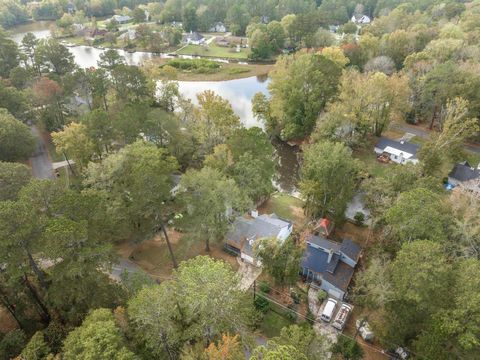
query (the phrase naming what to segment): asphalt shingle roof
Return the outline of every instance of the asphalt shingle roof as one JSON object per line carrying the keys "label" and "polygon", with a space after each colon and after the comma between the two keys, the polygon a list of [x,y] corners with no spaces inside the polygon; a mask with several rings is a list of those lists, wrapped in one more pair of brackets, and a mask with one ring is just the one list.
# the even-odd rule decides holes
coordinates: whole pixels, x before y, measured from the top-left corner
{"label": "asphalt shingle roof", "polygon": [[255,241],[259,239],[271,237],[277,237],[281,229],[287,226],[292,226],[289,222],[279,219],[275,214],[269,215],[264,214],[254,218],[250,218],[240,217],[236,218],[231,228],[227,234],[227,242],[241,250],[245,253],[251,255],[253,251],[252,247],[247,240],[251,239]]}
{"label": "asphalt shingle roof", "polygon": [[351,259],[357,261],[358,261],[359,256],[362,248],[351,240],[347,239],[344,239],[341,245],[340,251]]}
{"label": "asphalt shingle roof", "polygon": [[467,181],[472,180],[478,178],[480,178],[480,169],[476,168],[472,169],[471,165],[467,162],[465,160],[465,162],[457,164],[454,167],[448,176],[459,181]]}
{"label": "asphalt shingle roof", "polygon": [[417,152],[420,147],[419,145],[407,142],[401,142],[393,140],[383,137],[381,137],[375,146],[375,147],[383,150],[387,147],[389,146],[398,150],[412,154],[416,157]]}

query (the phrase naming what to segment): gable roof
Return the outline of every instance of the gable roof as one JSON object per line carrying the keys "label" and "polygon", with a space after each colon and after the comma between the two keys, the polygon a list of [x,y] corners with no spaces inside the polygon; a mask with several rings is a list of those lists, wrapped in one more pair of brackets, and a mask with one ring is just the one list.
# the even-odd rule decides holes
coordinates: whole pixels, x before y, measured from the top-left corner
{"label": "gable roof", "polygon": [[126,15],[113,15],[113,19],[114,19],[118,22],[127,22],[133,19],[130,16]]}
{"label": "gable roof", "polygon": [[456,164],[452,170],[448,175],[448,176],[461,182],[468,181],[478,178],[480,178],[480,170],[477,166],[477,168],[472,168],[470,164],[466,161],[461,163]]}
{"label": "gable roof", "polygon": [[226,238],[228,243],[235,246],[248,254],[253,254],[252,244],[247,240],[253,240],[253,242],[259,239],[271,237],[277,237],[282,229],[292,225],[291,223],[279,218],[274,214],[267,215],[267,213],[254,218],[237,217],[228,233]]}
{"label": "gable roof", "polygon": [[190,40],[191,41],[200,41],[205,38],[204,37],[204,36],[197,32],[191,32],[186,34],[186,39]]}
{"label": "gable roof", "polygon": [[322,275],[323,279],[340,289],[346,291],[353,275],[354,269],[347,264],[340,261],[340,256],[334,253],[329,264],[328,261],[328,253],[310,246],[308,246],[302,258],[301,266],[311,270]]}
{"label": "gable roof", "polygon": [[358,261],[359,256],[361,251],[361,247],[360,246],[349,239],[344,239],[342,242],[340,251],[346,256],[353,260]]}
{"label": "gable roof", "polygon": [[314,244],[320,247],[328,250],[332,250],[335,252],[339,252],[341,248],[341,244],[336,242],[334,242],[322,236],[315,235],[311,235],[305,239],[306,241]]}
{"label": "gable roof", "polygon": [[381,137],[375,146],[375,147],[380,149],[384,152],[386,148],[392,148],[387,150],[395,149],[401,152],[403,152],[411,154],[415,157],[417,152],[420,147],[419,145],[403,141],[397,141],[393,140],[383,137]]}

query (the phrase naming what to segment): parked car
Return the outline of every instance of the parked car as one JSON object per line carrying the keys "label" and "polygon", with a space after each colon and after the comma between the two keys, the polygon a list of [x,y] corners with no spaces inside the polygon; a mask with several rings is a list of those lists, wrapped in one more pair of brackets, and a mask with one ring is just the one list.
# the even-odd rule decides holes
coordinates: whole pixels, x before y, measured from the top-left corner
{"label": "parked car", "polygon": [[337,302],[335,299],[329,298],[324,308],[322,315],[321,314],[321,319],[326,322],[330,322],[335,310],[337,303]]}
{"label": "parked car", "polygon": [[373,340],[374,336],[374,334],[369,325],[368,322],[362,319],[360,319],[356,321],[356,327],[360,335],[365,341],[369,341]]}
{"label": "parked car", "polygon": [[343,304],[337,314],[332,324],[333,327],[341,331],[344,328],[347,321],[349,315],[352,310],[351,306],[347,304]]}

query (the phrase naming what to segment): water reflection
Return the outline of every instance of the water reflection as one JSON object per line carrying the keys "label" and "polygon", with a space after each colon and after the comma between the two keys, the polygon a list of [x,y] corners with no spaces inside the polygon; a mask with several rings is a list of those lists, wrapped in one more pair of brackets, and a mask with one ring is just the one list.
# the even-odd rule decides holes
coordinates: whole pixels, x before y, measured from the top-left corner
{"label": "water reflection", "polygon": [[193,104],[198,104],[197,95],[206,90],[211,90],[229,101],[235,113],[239,116],[242,123],[247,127],[257,126],[263,128],[263,124],[254,118],[252,110],[252,99],[256,92],[261,92],[268,95],[268,77],[260,79],[256,77],[247,78],[234,80],[214,82],[210,81],[197,82],[187,81],[179,81],[179,87],[180,93],[187,98],[192,100]]}

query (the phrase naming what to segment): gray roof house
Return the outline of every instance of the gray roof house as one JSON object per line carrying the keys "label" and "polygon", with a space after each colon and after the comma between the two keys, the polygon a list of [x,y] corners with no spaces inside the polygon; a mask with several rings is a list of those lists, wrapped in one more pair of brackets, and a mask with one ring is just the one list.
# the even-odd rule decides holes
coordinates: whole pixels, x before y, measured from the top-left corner
{"label": "gray roof house", "polygon": [[480,164],[475,168],[470,165],[466,160],[464,162],[456,164],[452,170],[448,175],[448,183],[454,187],[458,187],[464,190],[472,192],[480,197]]}
{"label": "gray roof house", "polygon": [[383,137],[381,137],[375,146],[374,150],[377,155],[388,155],[391,161],[399,164],[412,163],[418,163],[417,153],[420,147],[419,145],[407,142],[408,141],[397,141],[393,140]]}
{"label": "gray roof house", "polygon": [[205,43],[205,37],[199,33],[197,32],[190,32],[185,35],[183,41],[188,44],[199,45]]}
{"label": "gray roof house", "polygon": [[113,19],[119,24],[124,24],[129,22],[133,20],[133,18],[127,15],[115,15],[111,18]]}
{"label": "gray roof house", "polygon": [[312,235],[306,239],[307,246],[302,259],[300,272],[305,279],[310,282],[312,286],[325,290],[329,295],[342,300],[346,294],[361,252],[361,247],[350,240],[344,239],[342,243],[334,242],[323,237]]}
{"label": "gray roof house", "polygon": [[254,258],[254,253],[253,249],[256,241],[266,238],[275,238],[281,242],[285,241],[291,233],[293,229],[293,224],[280,218],[274,214],[266,215],[268,214],[258,215],[255,210],[250,217],[237,217],[228,233],[227,233],[225,246],[228,250],[240,255],[241,259],[257,266],[261,266],[261,262]]}

